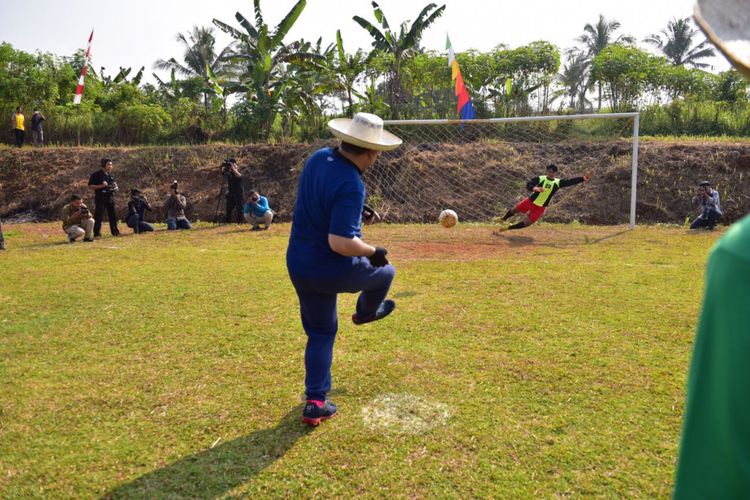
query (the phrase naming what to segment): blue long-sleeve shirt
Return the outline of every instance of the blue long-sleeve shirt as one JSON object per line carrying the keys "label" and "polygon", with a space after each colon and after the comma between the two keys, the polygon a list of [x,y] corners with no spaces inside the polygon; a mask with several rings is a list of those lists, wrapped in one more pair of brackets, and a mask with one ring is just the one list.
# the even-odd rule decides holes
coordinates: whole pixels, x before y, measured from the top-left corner
{"label": "blue long-sleeve shirt", "polygon": [[267,198],[263,196],[259,196],[258,202],[253,204],[254,203],[247,202],[244,206],[243,210],[244,214],[248,214],[252,212],[255,217],[262,217],[266,212],[270,210]]}

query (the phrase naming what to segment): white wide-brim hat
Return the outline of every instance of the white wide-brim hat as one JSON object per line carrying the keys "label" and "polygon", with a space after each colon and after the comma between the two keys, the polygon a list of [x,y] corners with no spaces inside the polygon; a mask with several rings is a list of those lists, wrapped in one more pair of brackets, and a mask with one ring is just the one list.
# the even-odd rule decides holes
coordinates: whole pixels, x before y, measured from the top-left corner
{"label": "white wide-brim hat", "polygon": [[346,118],[341,118],[333,119],[328,122],[328,126],[333,134],[342,141],[351,144],[368,149],[380,151],[387,151],[392,150],[401,145],[403,141],[395,135],[383,129],[383,120],[379,117],[373,114],[367,113],[356,113],[352,119]]}

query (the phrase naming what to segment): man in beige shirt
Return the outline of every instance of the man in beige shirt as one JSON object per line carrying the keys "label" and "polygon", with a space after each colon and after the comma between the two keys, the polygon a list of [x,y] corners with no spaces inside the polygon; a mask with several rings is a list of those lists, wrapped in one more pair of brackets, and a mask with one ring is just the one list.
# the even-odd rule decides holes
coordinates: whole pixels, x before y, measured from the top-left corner
{"label": "man in beige shirt", "polygon": [[62,208],[62,213],[63,229],[67,234],[69,242],[72,243],[81,236],[85,236],[83,242],[93,242],[92,236],[94,221],[87,207],[83,203],[80,195],[73,194],[70,199],[70,203]]}

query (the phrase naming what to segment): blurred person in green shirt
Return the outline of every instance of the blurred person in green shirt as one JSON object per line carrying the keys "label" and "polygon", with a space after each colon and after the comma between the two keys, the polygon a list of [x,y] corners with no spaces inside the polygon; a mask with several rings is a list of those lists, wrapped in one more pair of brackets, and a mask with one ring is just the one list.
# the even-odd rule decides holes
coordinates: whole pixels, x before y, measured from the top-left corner
{"label": "blurred person in green shirt", "polygon": [[674,499],[704,498],[709,499],[750,498],[750,323],[747,318],[750,313],[750,215],[732,226],[711,250],[706,271],[705,297],[696,336],[688,380],[686,407],[676,475]]}

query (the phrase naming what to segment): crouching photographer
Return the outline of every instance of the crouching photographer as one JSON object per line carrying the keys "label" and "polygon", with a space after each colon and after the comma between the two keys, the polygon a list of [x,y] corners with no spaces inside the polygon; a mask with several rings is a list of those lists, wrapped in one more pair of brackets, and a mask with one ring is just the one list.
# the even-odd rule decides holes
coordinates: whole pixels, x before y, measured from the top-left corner
{"label": "crouching photographer", "polygon": [[150,232],[154,230],[154,227],[149,223],[144,221],[145,211],[152,211],[152,207],[143,193],[137,189],[131,189],[131,198],[128,204],[128,212],[126,220],[127,226],[133,229],[136,234],[144,232]]}
{"label": "crouching photographer", "polygon": [[[274,213],[270,208],[266,197],[260,195],[258,191],[251,190],[248,200],[244,207],[243,211],[246,221],[250,223],[254,232],[262,229],[266,230],[269,229],[273,219]],[[265,225],[261,228],[260,224]]]}
{"label": "crouching photographer", "polygon": [[62,210],[62,225],[63,229],[67,235],[69,243],[73,243],[77,239],[84,235],[83,242],[93,242],[93,236],[94,220],[87,207],[82,201],[81,195],[73,194],[70,199],[70,203],[64,206]]}
{"label": "crouching photographer", "polygon": [[191,229],[191,224],[185,215],[186,202],[186,198],[178,189],[178,181],[174,180],[170,187],[170,192],[165,202],[165,205],[167,213],[167,226],[168,230],[173,230],[182,229],[187,230]]}
{"label": "crouching photographer", "polygon": [[233,213],[236,212],[236,223],[242,223],[243,219],[244,191],[242,181],[242,175],[238,169],[235,158],[227,158],[222,164],[222,172],[227,186],[226,199],[226,208],[225,223],[232,223]]}
{"label": "crouching photographer", "polygon": [[700,183],[696,191],[692,200],[693,206],[701,208],[701,213],[691,224],[690,229],[697,229],[704,228],[713,230],[722,217],[722,213],[720,205],[720,197],[718,192],[712,188],[710,181],[706,180]]}

